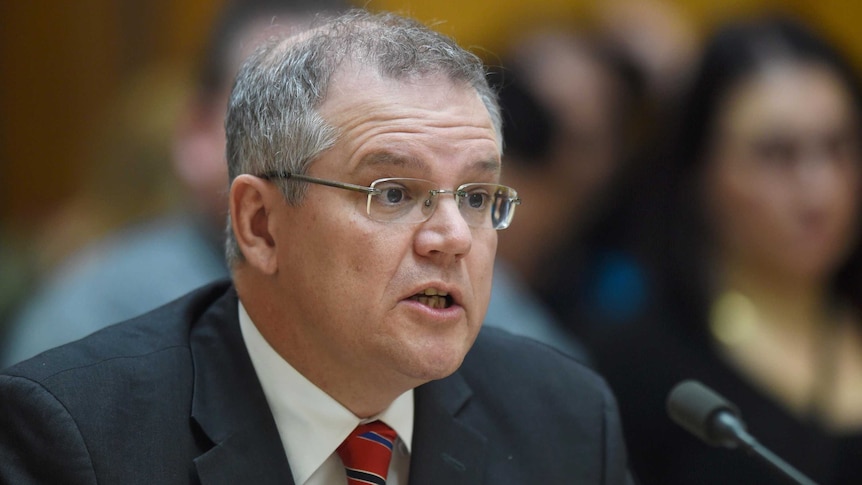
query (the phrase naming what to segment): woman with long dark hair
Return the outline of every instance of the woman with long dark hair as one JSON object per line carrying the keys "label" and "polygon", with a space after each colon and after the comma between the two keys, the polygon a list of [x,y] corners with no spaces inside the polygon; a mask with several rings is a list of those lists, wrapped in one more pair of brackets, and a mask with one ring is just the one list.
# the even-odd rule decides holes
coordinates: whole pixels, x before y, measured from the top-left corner
{"label": "woman with long dark hair", "polygon": [[593,346],[597,362],[619,397],[634,470],[645,484],[773,483],[772,469],[740,452],[708,447],[672,424],[663,411],[666,395],[676,382],[689,378],[699,379],[738,405],[751,433],[772,450],[821,484],[862,484],[862,283],[860,233],[862,197],[862,97],[855,73],[835,49],[804,26],[784,18],[765,18],[725,26],[710,38],[685,100],[672,148],[646,185],[660,194],[650,229],[663,299],[658,312],[636,329],[601,340]]}

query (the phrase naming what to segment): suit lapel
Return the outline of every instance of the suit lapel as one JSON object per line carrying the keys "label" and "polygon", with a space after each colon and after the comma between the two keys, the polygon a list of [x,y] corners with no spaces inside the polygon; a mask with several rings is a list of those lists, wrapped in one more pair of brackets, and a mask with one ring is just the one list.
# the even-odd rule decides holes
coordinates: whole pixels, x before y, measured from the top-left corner
{"label": "suit lapel", "polygon": [[484,472],[487,449],[487,439],[477,431],[458,419],[458,415],[473,393],[458,372],[442,380],[431,382],[416,389],[416,406],[413,441],[414,444],[411,455],[410,485],[428,485],[444,483],[448,485],[476,485],[481,483]]}
{"label": "suit lapel", "polygon": [[293,485],[292,476],[276,426],[244,345],[239,327],[237,298],[232,286],[201,318],[193,327],[190,338],[195,377],[192,405],[192,418],[212,444],[210,449],[194,460],[202,485],[230,484],[243,483]]}

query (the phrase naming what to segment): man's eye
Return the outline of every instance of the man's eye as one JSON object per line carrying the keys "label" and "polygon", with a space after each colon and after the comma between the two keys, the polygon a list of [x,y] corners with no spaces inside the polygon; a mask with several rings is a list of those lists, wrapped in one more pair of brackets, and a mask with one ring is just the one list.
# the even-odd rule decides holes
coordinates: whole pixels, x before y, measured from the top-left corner
{"label": "man's eye", "polygon": [[483,192],[474,192],[472,193],[468,193],[466,199],[468,204],[471,208],[478,209],[485,207],[489,196]]}
{"label": "man's eye", "polygon": [[394,187],[390,187],[383,190],[382,196],[387,203],[391,204],[395,204],[400,203],[408,198],[407,195],[406,189]]}

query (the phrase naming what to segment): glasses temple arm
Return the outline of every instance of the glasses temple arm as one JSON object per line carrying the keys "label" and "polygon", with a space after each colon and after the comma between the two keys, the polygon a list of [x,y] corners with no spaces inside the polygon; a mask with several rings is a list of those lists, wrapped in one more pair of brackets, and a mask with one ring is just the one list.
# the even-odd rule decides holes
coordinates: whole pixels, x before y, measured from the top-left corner
{"label": "glasses temple arm", "polygon": [[311,183],[360,192],[368,194],[375,194],[380,192],[379,190],[374,188],[352,184],[322,179],[306,175],[287,172],[267,172],[260,177],[269,180],[274,178],[289,179],[293,178],[294,179]]}

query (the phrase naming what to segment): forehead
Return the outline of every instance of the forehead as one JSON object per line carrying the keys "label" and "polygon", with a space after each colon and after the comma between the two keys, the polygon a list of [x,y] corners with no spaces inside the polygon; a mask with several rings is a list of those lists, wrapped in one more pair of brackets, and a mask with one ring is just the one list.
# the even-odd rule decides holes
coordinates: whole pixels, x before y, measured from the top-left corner
{"label": "forehead", "polygon": [[491,127],[490,115],[485,108],[475,89],[466,82],[452,79],[442,73],[408,74],[403,77],[393,78],[380,73],[376,68],[353,61],[346,62],[334,73],[321,107],[321,112],[330,115],[334,115],[334,109],[339,111],[360,106],[381,110],[413,107],[412,108],[454,113],[450,108],[455,103],[467,103],[467,107],[483,107],[472,115],[484,118]]}
{"label": "forehead", "polygon": [[847,87],[834,71],[823,64],[787,61],[773,63],[753,73],[730,90],[724,106],[725,122],[734,124],[736,128],[752,130],[766,123],[773,127],[789,127],[793,125],[816,127],[820,122],[839,121],[853,114],[851,95]]}
{"label": "forehead", "polygon": [[444,160],[458,158],[495,166],[499,171],[500,145],[489,113],[475,89],[467,83],[454,81],[442,74],[433,74],[396,79],[389,78],[368,67],[349,65],[338,70],[333,78],[319,112],[328,123],[338,130],[339,142],[356,165],[363,160],[375,164],[395,162],[406,165],[422,164],[429,158]]}

